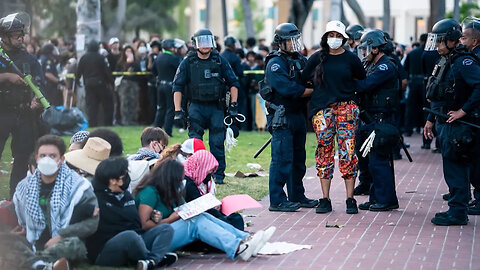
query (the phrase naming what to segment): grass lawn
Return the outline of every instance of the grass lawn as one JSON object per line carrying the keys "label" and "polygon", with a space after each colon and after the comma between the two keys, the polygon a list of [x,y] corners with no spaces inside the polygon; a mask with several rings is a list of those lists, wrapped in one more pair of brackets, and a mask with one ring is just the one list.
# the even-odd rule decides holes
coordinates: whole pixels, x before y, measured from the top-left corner
{"label": "grass lawn", "polygon": [[[259,163],[263,169],[268,172],[270,161],[270,146],[266,148],[261,155],[254,160],[253,155],[270,137],[269,132],[246,132],[242,131],[239,136],[237,146],[233,148],[231,152],[226,152],[226,173],[236,173],[237,171],[248,172],[253,172],[257,170],[246,167],[248,163]],[[221,199],[226,196],[232,194],[248,194],[257,200],[259,200],[268,195],[268,177],[253,177],[245,178],[225,177],[225,185],[217,185],[217,197]],[[140,146],[140,135],[145,126],[134,126],[124,127],[123,126],[110,128],[119,134],[123,142],[125,154],[135,153]],[[0,173],[0,200],[8,198],[9,188],[9,177],[11,169],[10,163],[12,159],[9,140],[6,144],[5,149],[0,162],[0,170],[9,172],[6,174]],[[307,167],[311,166],[315,163],[314,155],[316,144],[315,133],[308,133],[306,146],[307,154]],[[188,138],[187,132],[179,133],[178,129],[174,129],[173,135],[168,144],[181,143]],[[75,269],[131,269],[129,268],[115,268],[93,267],[85,265]],[[208,150],[208,131],[204,136],[204,141]],[[70,137],[63,137],[68,147]]]}

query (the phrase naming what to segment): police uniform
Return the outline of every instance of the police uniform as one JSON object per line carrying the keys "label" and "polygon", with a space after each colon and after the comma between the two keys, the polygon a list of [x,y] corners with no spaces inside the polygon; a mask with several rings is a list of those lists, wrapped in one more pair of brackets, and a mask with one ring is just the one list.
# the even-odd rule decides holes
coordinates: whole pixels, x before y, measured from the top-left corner
{"label": "police uniform", "polygon": [[210,151],[215,157],[220,164],[214,174],[215,182],[222,183],[225,176],[224,172],[226,167],[224,145],[225,133],[224,116],[226,88],[239,87],[238,79],[235,75],[227,60],[219,54],[216,50],[212,50],[208,59],[201,59],[197,56],[197,52],[190,52],[187,56],[180,64],[173,81],[173,92],[181,92],[184,97],[190,102],[187,110],[189,122],[189,138],[203,139],[204,130],[209,128],[209,141]]}
{"label": "police uniform", "polygon": [[[475,162],[470,173],[470,182],[474,189],[473,194],[474,203],[469,209],[468,213],[471,214],[476,215],[480,214],[480,158],[476,158]],[[472,51],[476,56],[480,58],[480,46],[476,46]]]}
{"label": "police uniform", "polygon": [[[357,92],[366,94],[360,106],[363,112],[360,116],[361,121],[357,137],[357,148],[360,148],[366,138],[376,127],[379,123],[394,124],[395,102],[395,97],[398,97],[398,84],[399,78],[394,64],[387,55],[383,55],[376,63],[370,65],[368,70],[366,79],[357,82]],[[386,145],[380,148],[374,146],[370,151],[367,157],[359,162],[359,167],[364,166],[368,166],[368,168],[362,167],[362,171],[369,171],[372,182],[369,195],[369,203],[360,205],[360,209],[367,209],[374,210],[368,207],[374,204],[382,204],[387,205],[387,210],[398,208],[398,201],[395,189],[394,173],[392,156],[392,152],[394,145]],[[362,154],[358,152],[359,160]]]}
{"label": "police uniform", "polygon": [[162,127],[169,136],[172,136],[172,131],[174,115],[173,93],[172,92],[173,80],[181,59],[168,50],[164,50],[161,54],[158,55],[154,62],[152,72],[155,77],[157,77],[157,108],[154,122],[155,126]]}
{"label": "police uniform", "polygon": [[[306,135],[306,122],[304,109],[306,108],[306,100],[300,96],[305,92],[305,88],[300,82],[300,70],[295,63],[300,63],[303,68],[305,63],[305,58],[296,52],[294,58],[290,57],[283,53],[275,52],[267,58],[267,62],[265,73],[265,81],[272,87],[273,95],[269,102],[275,106],[283,105],[285,110],[286,123],[282,126],[274,127],[272,122],[275,114],[275,109],[270,105],[268,109],[267,126],[272,133],[271,152],[271,160],[269,178],[270,205],[275,207],[288,201],[293,202],[299,202],[307,200],[302,180],[306,171],[305,161],[306,157],[305,147]],[[287,188],[288,198],[283,189],[286,183]]]}
{"label": "police uniform", "polygon": [[[448,201],[449,209],[447,213],[457,224],[466,224],[468,220],[467,215],[468,204],[470,196],[469,185],[469,176],[480,149],[479,137],[480,139],[480,130],[471,127],[457,122],[446,123],[444,119],[437,118],[436,125],[438,136],[442,151],[444,177],[449,188],[450,197]],[[427,86],[427,97],[433,101],[438,101],[431,109],[445,113],[461,109],[467,114],[460,119],[469,122],[478,123],[479,119],[475,117],[480,107],[480,66],[475,58],[467,54],[460,46],[447,56],[441,56],[447,61],[439,61],[438,68],[441,69],[444,64],[445,71],[438,79],[440,83],[434,84],[432,79]],[[433,120],[433,115],[429,114],[429,119]]]}
{"label": "police uniform", "polygon": [[[62,92],[58,88],[58,84],[51,81],[47,79],[45,81],[45,97],[52,105],[57,106],[63,105],[63,99]],[[54,59],[50,56],[43,53],[40,57],[40,63],[44,74],[51,73],[54,77],[58,78],[58,73]]]}
{"label": "police uniform", "polygon": [[[242,66],[242,62],[239,56],[232,50],[227,47],[221,54],[229,63],[233,71],[238,78],[239,79],[238,98],[237,100],[239,113],[246,114],[247,110],[247,94],[245,85],[243,82],[244,74],[243,76],[244,71],[244,67]],[[243,124],[246,125],[246,123]]]}
{"label": "police uniform", "polygon": [[[35,129],[36,123],[39,113],[31,109],[30,106],[33,96],[32,90],[27,86],[12,85],[6,82],[0,85],[0,123],[2,123],[2,128],[0,128],[0,156],[3,151],[7,140],[10,134],[12,135],[11,146],[12,154],[14,161],[10,178],[10,197],[12,197],[18,182],[26,176],[29,158],[33,152],[37,133]],[[40,65],[35,57],[22,48],[15,50],[5,51],[11,59],[21,71],[27,74],[31,74],[34,82],[42,88],[44,81],[42,69]],[[0,66],[0,73],[16,73],[4,66]]]}

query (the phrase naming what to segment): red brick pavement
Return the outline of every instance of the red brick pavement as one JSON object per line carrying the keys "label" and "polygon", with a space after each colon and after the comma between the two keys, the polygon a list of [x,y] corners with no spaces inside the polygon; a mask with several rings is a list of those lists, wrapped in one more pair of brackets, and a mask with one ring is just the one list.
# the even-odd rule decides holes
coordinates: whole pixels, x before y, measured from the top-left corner
{"label": "red brick pavement", "polygon": [[[294,213],[276,213],[268,211],[268,197],[261,201],[264,208],[245,211],[247,218],[254,224],[247,230],[254,231],[276,225],[277,231],[271,240],[312,245],[312,249],[305,249],[285,255],[271,256],[260,256],[247,262],[230,260],[223,254],[191,255],[182,258],[172,267],[182,269],[350,269],[480,269],[480,244],[479,231],[476,226],[480,221],[476,216],[469,216],[470,221],[468,225],[447,227],[433,226],[430,220],[437,211],[446,211],[447,206],[440,196],[448,190],[443,178],[441,159],[440,154],[434,154],[429,151],[420,149],[421,136],[415,135],[406,141],[412,144],[410,150],[415,163],[410,163],[405,159],[395,162],[397,193],[399,199],[400,209],[394,211],[378,213],[360,210],[359,214],[351,215],[345,214],[345,194],[343,181],[336,170],[331,193],[333,212],[326,214],[316,214],[314,209],[303,209]],[[314,168],[309,168],[304,182],[308,198],[321,198],[320,185]],[[340,228],[325,228],[326,222],[345,226]],[[367,200],[367,196],[358,196],[357,201],[361,203]]]}

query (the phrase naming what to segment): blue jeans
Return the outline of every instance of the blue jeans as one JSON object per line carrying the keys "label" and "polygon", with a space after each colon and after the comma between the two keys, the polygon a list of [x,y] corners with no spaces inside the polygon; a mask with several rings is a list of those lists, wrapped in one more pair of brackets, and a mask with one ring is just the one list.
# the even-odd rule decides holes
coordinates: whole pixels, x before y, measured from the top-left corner
{"label": "blue jeans", "polygon": [[198,239],[207,244],[208,244],[225,252],[229,258],[234,259],[237,250],[240,244],[241,240],[249,236],[249,234],[237,229],[231,225],[220,220],[207,213],[201,213],[201,214],[187,220],[183,220],[181,219],[172,223],[171,225],[174,231],[172,242],[170,247],[170,251],[174,251]]}
{"label": "blue jeans", "polygon": [[98,256],[95,262],[95,265],[117,267],[126,266],[135,263],[139,260],[154,260],[157,265],[163,258],[165,254],[169,249],[174,232],[171,225],[166,224],[161,224],[141,234],[131,230],[124,231],[116,235],[107,242]]}

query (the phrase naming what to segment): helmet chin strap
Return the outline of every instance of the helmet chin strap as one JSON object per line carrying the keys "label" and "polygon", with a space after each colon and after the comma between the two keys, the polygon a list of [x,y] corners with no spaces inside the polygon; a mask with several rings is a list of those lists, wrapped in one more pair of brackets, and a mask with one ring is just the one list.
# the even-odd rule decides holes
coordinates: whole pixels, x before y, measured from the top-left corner
{"label": "helmet chin strap", "polygon": [[209,55],[207,54],[211,53],[211,49],[208,53],[204,53],[199,49],[197,49],[198,52],[203,55]]}

